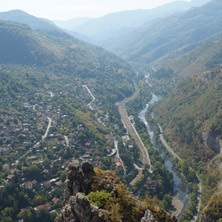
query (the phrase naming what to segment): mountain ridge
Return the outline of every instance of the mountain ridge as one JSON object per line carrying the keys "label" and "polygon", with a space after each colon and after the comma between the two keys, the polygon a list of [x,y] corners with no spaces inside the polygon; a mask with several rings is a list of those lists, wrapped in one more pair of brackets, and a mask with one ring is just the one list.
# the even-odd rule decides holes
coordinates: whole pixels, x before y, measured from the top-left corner
{"label": "mountain ridge", "polygon": [[81,34],[88,36],[96,41],[100,46],[100,41],[104,41],[105,39],[118,36],[122,33],[128,33],[130,29],[131,31],[149,21],[164,17],[166,17],[180,12],[185,11],[192,7],[202,4],[210,0],[204,0],[196,1],[189,2],[181,1],[177,1],[160,6],[153,9],[142,9],[122,11],[108,14],[102,17],[92,19],[75,28],[73,31],[79,32]]}
{"label": "mountain ridge", "polygon": [[123,58],[129,61],[143,63],[151,63],[155,60],[165,60],[170,59],[192,49],[207,40],[213,39],[221,36],[220,25],[222,20],[221,13],[222,9],[221,2],[214,0],[198,8],[194,8],[184,13],[185,14],[170,17],[157,21],[152,24],[148,24],[130,34],[124,35],[115,42],[113,39],[102,43],[105,48],[117,54]]}
{"label": "mountain ridge", "polygon": [[39,18],[32,15],[24,11],[20,10],[16,9],[18,10],[13,10],[4,12],[0,12],[0,20],[10,21],[29,25],[32,29],[36,30],[39,29],[43,29],[54,30],[58,29],[55,24],[51,21],[47,19],[43,18]]}

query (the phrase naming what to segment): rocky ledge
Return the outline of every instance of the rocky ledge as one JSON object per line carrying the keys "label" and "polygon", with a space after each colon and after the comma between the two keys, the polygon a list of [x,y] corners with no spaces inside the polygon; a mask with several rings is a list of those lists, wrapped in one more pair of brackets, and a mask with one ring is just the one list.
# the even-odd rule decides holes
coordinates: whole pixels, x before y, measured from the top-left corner
{"label": "rocky ledge", "polygon": [[[175,222],[176,220],[174,217],[157,206],[150,206],[149,203],[145,203],[141,202],[134,197],[132,195],[123,184],[121,184],[118,177],[116,177],[115,173],[111,171],[102,171],[98,168],[94,168],[89,162],[85,162],[80,165],[78,161],[73,161],[66,170],[66,178],[64,192],[64,206],[62,212],[56,217],[55,222],[119,222],[130,221],[153,222],[164,221]],[[98,199],[101,202],[96,202],[98,206],[94,205],[88,196],[92,192],[94,196],[98,195]],[[101,191],[102,195],[99,195]]]}

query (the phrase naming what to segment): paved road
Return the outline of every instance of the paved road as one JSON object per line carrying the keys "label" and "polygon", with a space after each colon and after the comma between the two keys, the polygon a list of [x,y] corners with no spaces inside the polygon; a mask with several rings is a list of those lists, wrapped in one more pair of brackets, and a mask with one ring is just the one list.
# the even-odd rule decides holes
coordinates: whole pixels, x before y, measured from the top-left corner
{"label": "paved road", "polygon": [[181,159],[174,151],[168,144],[164,138],[162,133],[163,133],[161,126],[158,124],[160,129],[161,134],[160,135],[160,139],[163,144],[168,151],[169,152],[176,158],[180,161],[181,161]]}
{"label": "paved road", "polygon": [[66,144],[67,148],[69,145],[69,140],[67,136],[64,136],[64,137]]}
{"label": "paved road", "polygon": [[87,85],[83,85],[84,88],[86,88],[92,99],[92,100],[88,105],[91,110],[93,110],[92,104],[95,100],[95,97],[94,96],[90,90]]}
{"label": "paved road", "polygon": [[52,119],[49,117],[47,117],[49,122],[48,121],[48,125],[45,133],[42,137],[42,141],[43,140],[48,136],[49,129],[51,128]]}
{"label": "paved road", "polygon": [[120,161],[122,164],[122,165],[124,172],[124,176],[126,173],[126,168],[123,161],[122,160],[119,154],[118,143],[118,141],[114,140],[114,143],[116,151],[117,157]]}

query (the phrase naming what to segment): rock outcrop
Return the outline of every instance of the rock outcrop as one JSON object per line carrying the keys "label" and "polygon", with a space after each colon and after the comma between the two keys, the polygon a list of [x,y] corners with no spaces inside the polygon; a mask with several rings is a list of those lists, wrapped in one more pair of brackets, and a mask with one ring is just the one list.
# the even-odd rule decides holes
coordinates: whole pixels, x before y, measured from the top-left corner
{"label": "rock outcrop", "polygon": [[210,130],[204,129],[202,133],[203,140],[206,147],[212,150],[216,153],[222,153],[222,141],[219,136],[211,132],[208,131]]}
{"label": "rock outcrop", "polygon": [[[175,222],[176,220],[173,216],[156,206],[154,206],[147,210],[147,205],[141,202],[130,193],[127,189],[120,181],[113,171],[103,171],[97,168],[94,169],[91,163],[85,162],[80,165],[78,161],[73,161],[68,167],[66,171],[66,178],[64,192],[64,206],[60,214],[56,217],[55,222],[119,222],[130,221],[153,222],[159,221],[157,215],[161,215],[161,221]],[[86,196],[92,192],[94,196],[99,192],[108,196],[112,199],[106,199],[107,202],[103,205],[98,205],[100,208],[92,204]],[[104,197],[99,196],[100,200]],[[131,216],[129,212],[133,212]]]}
{"label": "rock outcrop", "polygon": [[141,219],[141,222],[157,222],[154,218],[154,216],[153,216],[151,211],[150,210],[146,210],[144,217]]}
{"label": "rock outcrop", "polygon": [[66,178],[64,191],[65,205],[63,209],[61,214],[57,216],[55,222],[103,222],[104,220],[103,215],[100,211],[97,206],[92,205],[84,194],[88,194],[91,190],[91,185],[93,181],[93,178],[95,175],[93,167],[89,162],[85,162],[80,165],[78,161],[73,161],[68,167],[66,171]]}
{"label": "rock outcrop", "polygon": [[81,192],[87,194],[89,193],[91,189],[91,185],[93,180],[93,176],[95,175],[93,168],[93,167],[90,163],[86,162],[83,163],[82,166],[80,166],[78,161],[73,161],[68,167],[66,171],[66,175],[67,177],[65,182],[65,186],[64,195],[65,201],[68,201],[70,197],[71,196],[75,195],[79,192]]}
{"label": "rock outcrop", "polygon": [[90,204],[89,200],[81,193],[77,193],[75,196],[71,196],[69,199],[68,203],[65,206],[61,214],[56,218],[55,222],[104,222],[104,216],[96,206]]}

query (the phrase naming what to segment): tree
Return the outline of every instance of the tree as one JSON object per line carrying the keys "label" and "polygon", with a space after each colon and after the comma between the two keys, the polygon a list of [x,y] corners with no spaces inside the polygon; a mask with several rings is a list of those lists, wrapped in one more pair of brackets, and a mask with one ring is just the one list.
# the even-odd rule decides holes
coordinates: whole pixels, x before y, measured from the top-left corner
{"label": "tree", "polygon": [[38,217],[38,221],[45,222],[51,222],[50,214],[48,210],[44,209],[43,209],[39,211],[37,217]]}
{"label": "tree", "polygon": [[23,215],[23,218],[24,222],[38,222],[37,214],[35,210],[32,208],[28,211],[25,211]]}
{"label": "tree", "polygon": [[0,222],[13,222],[13,220],[9,217],[3,217],[3,218]]}
{"label": "tree", "polygon": [[111,207],[111,212],[110,210],[111,214],[110,218],[112,222],[119,222],[123,221],[120,219],[122,219],[122,215],[120,213],[120,205],[118,203],[116,204],[113,203]]}

